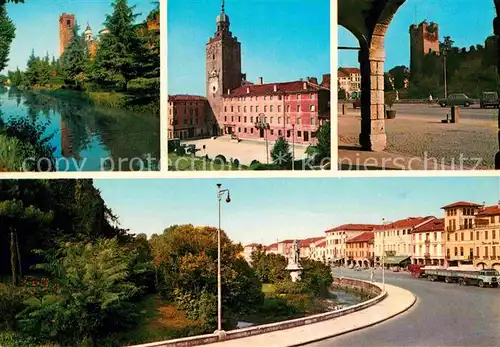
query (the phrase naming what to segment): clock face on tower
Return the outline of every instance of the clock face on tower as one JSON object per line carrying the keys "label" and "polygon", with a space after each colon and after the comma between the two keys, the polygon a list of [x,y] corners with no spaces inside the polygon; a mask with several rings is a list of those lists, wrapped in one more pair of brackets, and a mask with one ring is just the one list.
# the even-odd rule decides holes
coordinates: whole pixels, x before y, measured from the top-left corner
{"label": "clock face on tower", "polygon": [[216,94],[219,88],[219,84],[217,79],[211,79],[209,86],[211,92]]}

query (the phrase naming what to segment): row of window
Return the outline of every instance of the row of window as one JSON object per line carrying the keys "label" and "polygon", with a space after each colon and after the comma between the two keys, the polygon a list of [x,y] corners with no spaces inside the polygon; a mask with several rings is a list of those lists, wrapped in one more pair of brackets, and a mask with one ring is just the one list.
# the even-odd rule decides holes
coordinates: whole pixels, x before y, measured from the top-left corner
{"label": "row of window", "polygon": [[366,257],[369,258],[373,258],[374,256],[373,252],[357,251],[347,252],[348,257],[360,257],[364,258],[366,253]]}
{"label": "row of window", "polygon": [[389,231],[377,232],[375,233],[375,237],[383,237],[400,236],[409,235],[411,230],[409,229],[405,229],[403,230],[393,230]]}
{"label": "row of window", "polygon": [[[243,127],[245,128],[238,127],[237,130],[236,134],[248,134],[246,133],[252,134],[257,133],[255,132],[253,127],[248,129],[249,128]],[[303,134],[306,141],[309,139],[309,132],[307,131],[301,132],[303,131],[298,131],[297,130],[296,135],[298,138],[302,138]],[[286,130],[286,137],[292,137],[294,133],[292,130]],[[277,134],[278,136],[282,136],[285,132],[280,129],[278,129]],[[274,136],[275,132],[275,129],[270,129],[269,131],[271,136]],[[243,133],[242,131],[243,128]]]}
{"label": "row of window", "polygon": [[[403,247],[401,247],[401,244],[396,244],[398,245],[392,244],[385,244],[383,250],[386,251],[395,251],[399,254],[401,250],[404,253],[406,253],[407,249],[407,244],[402,244]],[[377,245],[377,252],[378,254],[382,253],[382,245]],[[410,250],[410,246],[408,246],[408,251]]]}
{"label": "row of window", "polygon": [[[416,241],[417,239],[417,235],[418,235],[418,240],[421,241],[423,240],[423,233],[418,233],[418,234],[413,234],[413,240]],[[438,237],[438,233],[437,232],[433,232],[433,241],[439,241]],[[430,233],[425,233],[425,240],[431,241],[430,235],[432,234]]]}
{"label": "row of window", "polygon": [[[194,116],[192,115],[198,116],[199,114],[199,108],[183,108],[183,114],[186,115],[189,113],[189,115]],[[175,116],[179,113],[177,108],[173,108],[173,112],[173,116]],[[172,116],[172,108],[169,108],[169,114],[171,114]]]}
{"label": "row of window", "polygon": [[[237,112],[241,112],[243,109],[243,113],[247,113],[247,106],[242,106],[244,107],[238,106],[237,107],[231,106],[224,106],[224,112],[234,112],[237,108]],[[264,105],[263,108],[263,112],[274,112],[274,106],[272,105]],[[257,113],[259,112],[259,107],[257,104],[254,108],[254,106],[249,106],[249,112],[252,113],[254,112]],[[315,112],[316,110],[316,106],[314,105],[309,105],[309,112]],[[302,112],[302,110],[301,105],[296,105],[295,110],[295,112]],[[290,105],[286,105],[286,112],[291,112],[291,107]],[[282,109],[281,105],[277,105],[277,111],[278,113],[282,111]]]}
{"label": "row of window", "polygon": [[[485,247],[476,247],[476,251],[474,254],[474,250],[473,248],[469,248],[469,256],[472,260],[475,257],[481,258],[484,257],[497,257],[498,253],[500,256],[500,252],[497,252],[497,246],[483,246]],[[454,247],[454,255],[457,256],[465,256],[464,249],[464,247]],[[447,256],[450,257],[450,253],[451,251],[449,247],[447,250]],[[481,249],[482,248],[483,252],[481,253]],[[491,253],[490,251],[491,248]]]}
{"label": "row of window", "polygon": [[460,211],[462,212],[462,215],[469,216],[474,216],[475,214],[475,209],[473,208],[464,208],[460,209],[454,208],[452,209],[450,209],[446,210],[446,214],[448,217],[453,216],[457,216],[459,210]]}
{"label": "row of window", "polygon": [[[425,253],[424,251],[423,253],[424,249],[422,245],[418,246],[418,249],[414,244],[413,249],[413,253],[416,255],[422,255],[426,253],[430,253],[430,251],[431,247],[426,247],[425,249]],[[433,251],[433,255],[438,255],[438,247],[439,246],[435,245],[432,247]],[[444,245],[441,245],[441,251],[443,251],[445,247]]]}
{"label": "row of window", "polygon": [[[243,123],[247,123],[247,120],[249,120],[249,123],[254,124],[254,117],[252,116],[249,117],[245,116],[230,116],[231,122],[235,122],[236,118],[238,123],[242,123],[241,122],[243,118]],[[255,123],[275,124],[273,116],[267,117],[260,117],[256,116],[255,119]],[[294,125],[302,125],[302,117],[294,117],[295,121]],[[311,117],[309,121],[309,125],[316,125],[315,117]],[[277,124],[282,124],[282,117],[277,117]],[[286,116],[286,124],[290,125],[291,118]],[[224,122],[228,122],[229,116],[224,116]],[[219,123],[221,118],[219,117]]]}
{"label": "row of window", "polygon": [[[307,99],[306,95],[309,95],[309,99],[315,100],[313,99],[317,98],[315,93],[309,93],[311,94],[306,94],[284,95],[284,99],[287,100],[291,100],[293,99],[298,100],[303,99]],[[259,101],[260,96],[242,96],[240,97],[229,97],[228,100],[231,101],[247,101],[248,98],[251,101]],[[283,95],[263,95],[265,96],[261,96],[265,101],[269,100],[273,100],[276,96],[277,100],[283,100]]]}
{"label": "row of window", "polygon": [[[464,239],[467,234],[463,232],[454,234],[454,241],[475,241],[488,240],[491,236],[491,240],[495,240],[500,234],[495,230],[491,230],[491,234],[488,230],[483,230],[485,231],[475,231],[476,237],[474,240],[474,231],[470,231],[468,235],[469,237],[468,239]],[[452,240],[451,234],[447,234],[447,241],[451,241],[451,238]],[[481,233],[484,237],[485,238],[481,238]],[[459,236],[460,233],[460,238]]]}

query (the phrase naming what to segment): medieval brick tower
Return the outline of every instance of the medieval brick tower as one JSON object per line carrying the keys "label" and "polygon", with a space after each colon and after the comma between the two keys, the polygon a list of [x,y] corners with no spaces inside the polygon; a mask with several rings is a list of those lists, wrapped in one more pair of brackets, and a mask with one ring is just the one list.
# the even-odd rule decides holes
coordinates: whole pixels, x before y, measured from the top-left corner
{"label": "medieval brick tower", "polygon": [[61,57],[64,51],[72,39],[73,37],[73,29],[76,25],[75,14],[70,14],[62,13],[59,19],[59,28],[60,34],[59,53]]}
{"label": "medieval brick tower", "polygon": [[423,63],[425,55],[433,53],[439,54],[440,47],[439,38],[439,31],[438,24],[434,23],[428,23],[424,21],[418,25],[415,24],[410,27],[410,47],[411,55],[410,70],[412,75],[414,76],[423,70]]}
{"label": "medieval brick tower", "polygon": [[212,36],[206,46],[206,94],[213,113],[212,116],[218,117],[221,113],[222,101],[222,96],[230,90],[241,86],[242,81],[241,62],[241,45],[237,38],[232,36],[230,29],[230,20],[225,11],[223,0],[221,12],[216,19],[216,32],[213,38]]}

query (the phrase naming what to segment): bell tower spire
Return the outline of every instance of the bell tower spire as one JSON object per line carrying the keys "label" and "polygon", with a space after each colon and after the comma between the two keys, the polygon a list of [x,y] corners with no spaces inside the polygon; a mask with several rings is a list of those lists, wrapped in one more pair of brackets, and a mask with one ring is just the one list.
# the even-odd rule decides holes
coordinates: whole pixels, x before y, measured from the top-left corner
{"label": "bell tower spire", "polygon": [[221,13],[225,13],[225,0],[222,0],[222,2]]}

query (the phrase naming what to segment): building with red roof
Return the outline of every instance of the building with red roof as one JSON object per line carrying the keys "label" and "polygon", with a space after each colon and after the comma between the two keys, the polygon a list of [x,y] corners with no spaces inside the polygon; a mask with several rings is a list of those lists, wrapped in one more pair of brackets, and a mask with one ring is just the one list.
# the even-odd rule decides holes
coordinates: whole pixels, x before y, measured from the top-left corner
{"label": "building with red roof", "polygon": [[413,251],[411,234],[414,229],[417,228],[431,220],[436,218],[432,216],[427,216],[425,217],[410,217],[392,222],[387,222],[375,229],[375,238],[374,242],[375,248],[375,259],[377,263],[381,264],[381,257],[392,257],[384,260],[385,264],[390,265],[400,265],[398,264],[409,262]]}
{"label": "building with red roof", "polygon": [[348,265],[353,264],[362,267],[369,267],[374,265],[374,235],[373,231],[369,231],[361,234],[346,241],[347,263]]}
{"label": "building with red roof", "polygon": [[439,219],[432,219],[416,228],[411,232],[413,250],[412,259],[412,264],[443,266],[447,266],[447,262],[445,258],[446,252],[446,240],[444,228],[445,222],[443,217]]}
{"label": "building with red roof", "polygon": [[359,68],[351,67],[339,67],[337,72],[338,76],[338,82],[339,90],[341,89],[345,90],[349,99],[354,93],[359,94],[361,87],[361,73]]}
{"label": "building with red roof", "polygon": [[347,241],[360,235],[367,232],[372,232],[379,226],[374,224],[344,224],[325,231],[326,235],[326,257],[328,262],[334,262],[344,263],[347,261],[346,244]]}
{"label": "building with red roof", "polygon": [[444,211],[446,242],[446,253],[445,257],[451,266],[468,265],[473,265],[477,267],[500,269],[500,202],[494,205],[488,206],[483,202],[483,204],[461,201],[441,207]]}
{"label": "building with red roof", "polygon": [[[283,136],[290,142],[306,144],[316,143],[315,134],[322,123],[330,120],[330,74],[324,74],[321,83],[313,77],[292,81],[264,83],[263,78],[259,77],[257,83],[252,83],[247,80],[246,74],[242,73],[241,54],[241,44],[230,30],[230,20],[223,6],[216,20],[216,31],[206,45],[206,101],[189,101],[187,105],[178,106],[179,110],[175,112],[176,104],[186,102],[173,99],[169,104],[169,138],[190,138],[227,135],[234,135],[243,139],[258,139],[274,141]],[[196,116],[203,108],[204,112],[200,117]]]}

